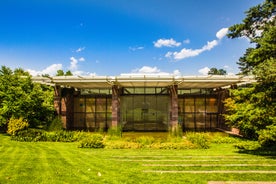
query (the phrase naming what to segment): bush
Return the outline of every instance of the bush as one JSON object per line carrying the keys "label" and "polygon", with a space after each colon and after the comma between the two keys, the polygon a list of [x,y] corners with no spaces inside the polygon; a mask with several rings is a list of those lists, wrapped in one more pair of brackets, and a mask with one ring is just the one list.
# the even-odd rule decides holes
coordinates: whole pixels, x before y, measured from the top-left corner
{"label": "bush", "polygon": [[267,126],[267,128],[263,130],[260,131],[259,134],[258,140],[261,145],[265,147],[269,147],[270,146],[275,145],[276,141],[276,125],[269,125],[271,126]]}
{"label": "bush", "polygon": [[122,137],[122,127],[118,126],[114,127],[111,127],[109,128],[107,133],[108,137],[108,139],[113,140],[114,138],[114,140],[118,139]]}
{"label": "bush", "polygon": [[187,135],[186,136],[187,140],[188,140],[192,143],[198,146],[198,148],[207,149],[209,148],[209,145],[210,143],[208,135],[204,133],[193,132],[189,132],[185,134]]}
{"label": "bush", "polygon": [[185,149],[194,149],[198,148],[198,146],[188,141],[184,141],[180,142],[169,142],[159,143],[155,143],[151,145],[151,148],[156,149],[178,149],[176,150]]}
{"label": "bush", "polygon": [[235,147],[239,149],[244,150],[250,151],[259,149],[261,146],[259,143],[260,142],[254,141],[243,141],[245,142],[240,142],[234,145]]}
{"label": "bush", "polygon": [[48,127],[48,131],[58,131],[63,130],[62,121],[60,116],[59,116],[55,118],[54,118],[50,125]]}
{"label": "bush", "polygon": [[29,127],[29,123],[26,121],[22,119],[24,118],[14,119],[16,118],[12,118],[9,120],[7,133],[13,136],[17,134],[19,132],[23,130],[25,130]]}
{"label": "bush", "polygon": [[47,136],[45,131],[38,129],[29,129],[20,131],[15,135],[13,135],[11,139],[14,140],[24,142],[34,142],[43,141],[47,141]]}
{"label": "bush", "polygon": [[183,137],[183,133],[181,125],[178,124],[178,125],[174,127],[170,127],[169,132],[169,136],[175,138],[175,137],[179,137],[182,138]]}
{"label": "bush", "polygon": [[233,137],[225,136],[217,136],[213,138],[212,138],[211,142],[213,143],[220,144],[226,143],[227,144],[238,143],[239,141],[239,139]]}
{"label": "bush", "polygon": [[125,141],[124,139],[124,141],[120,140],[115,140],[117,141],[109,141],[105,142],[105,148],[108,149],[139,149],[143,146],[142,145],[136,142]]}
{"label": "bush", "polygon": [[153,137],[149,136],[143,136],[136,138],[136,142],[142,146],[143,147],[151,147],[149,146],[155,142],[155,139]]}
{"label": "bush", "polygon": [[61,130],[61,131],[52,132],[48,132],[46,133],[47,135],[47,141],[58,142],[72,142],[76,141],[74,134],[74,132],[70,131]]}
{"label": "bush", "polygon": [[104,148],[103,137],[103,135],[99,134],[91,134],[91,135],[87,137],[80,141],[80,143],[78,147],[81,148]]}

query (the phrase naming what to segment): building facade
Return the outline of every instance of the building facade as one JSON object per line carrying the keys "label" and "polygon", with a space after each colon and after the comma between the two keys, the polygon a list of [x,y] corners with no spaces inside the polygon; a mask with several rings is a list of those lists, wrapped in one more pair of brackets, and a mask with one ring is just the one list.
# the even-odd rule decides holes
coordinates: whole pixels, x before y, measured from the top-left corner
{"label": "building facade", "polygon": [[223,101],[228,96],[228,92],[227,88],[232,88],[240,84],[248,83],[252,82],[252,78],[235,76],[188,76],[184,77],[164,76],[131,76],[109,77],[86,77],[65,76],[61,77],[54,77],[50,79],[37,79],[37,81],[43,82],[54,85],[55,89],[55,107],[57,112],[62,118],[65,129],[96,130],[101,129],[106,130],[111,127],[117,126],[121,126],[124,131],[166,131],[171,127],[181,125],[183,130],[213,130],[218,128],[223,129],[227,128],[223,118],[224,108]]}

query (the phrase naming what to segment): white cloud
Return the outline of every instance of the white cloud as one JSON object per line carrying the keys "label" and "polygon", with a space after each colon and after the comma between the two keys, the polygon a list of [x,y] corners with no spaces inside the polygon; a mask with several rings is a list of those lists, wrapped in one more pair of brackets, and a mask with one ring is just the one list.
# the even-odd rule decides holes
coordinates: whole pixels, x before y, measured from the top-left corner
{"label": "white cloud", "polygon": [[188,44],[191,42],[189,41],[191,40],[187,39],[183,41],[183,43]]}
{"label": "white cloud", "polygon": [[203,46],[201,50],[202,50],[202,52],[209,50],[210,50],[216,46],[217,44],[218,46],[218,41],[216,40],[214,40],[210,42],[207,42],[207,45]]}
{"label": "white cloud", "polygon": [[72,70],[76,70],[77,68],[78,61],[75,57],[71,57],[70,60],[70,64],[69,69]]}
{"label": "white cloud", "polygon": [[143,66],[143,67],[132,70],[132,72],[130,73],[125,73],[121,74],[121,76],[125,76],[146,75],[163,76],[180,76],[181,74],[182,73],[178,70],[174,70],[172,73],[164,72],[163,72],[155,66],[153,67],[147,66]]}
{"label": "white cloud", "polygon": [[[191,49],[183,48],[181,51],[177,52],[172,52],[170,51],[165,54],[165,57],[168,58],[172,58],[176,60],[179,60],[191,57],[193,57],[197,56],[203,52],[208,51],[212,49],[219,44],[219,41],[227,34],[228,30],[228,28],[221,28],[216,34],[217,40],[209,41],[206,42],[208,43],[201,48],[197,49]],[[182,41],[188,43],[191,41],[187,39],[187,40]]]}
{"label": "white cloud", "polygon": [[228,28],[224,28],[220,29],[216,34],[216,37],[219,39],[221,39],[226,36],[226,35],[228,32]]}
{"label": "white cloud", "polygon": [[80,53],[78,52],[81,52],[86,49],[84,48],[86,47],[81,47],[79,48],[74,52]]}
{"label": "white cloud", "polygon": [[81,57],[80,59],[79,57],[79,61],[81,61],[81,62],[86,60],[84,59],[86,58]]}
{"label": "white cloud", "polygon": [[92,73],[83,71],[74,71],[71,73],[75,76],[96,76],[96,73]]}
{"label": "white cloud", "polygon": [[156,67],[144,66],[142,68],[135,70],[139,73],[156,73],[160,72],[160,69],[159,69],[155,66]]}
{"label": "white cloud", "polygon": [[166,57],[168,58],[173,56],[174,59],[179,60],[187,58],[196,56],[202,53],[202,52],[210,50],[215,47],[218,43],[218,41],[216,40],[212,40],[214,41],[209,42],[200,49],[189,49],[183,48],[180,52],[176,52],[172,53],[173,52],[167,52],[165,56]]}
{"label": "white cloud", "polygon": [[76,70],[78,67],[78,62],[81,61],[81,62],[86,60],[85,59],[85,58],[82,57],[78,59],[74,58],[76,57],[71,57],[70,60],[70,64],[69,69],[72,70]]}
{"label": "white cloud", "polygon": [[137,46],[139,47],[129,47],[129,50],[134,51],[139,50],[143,50],[145,48],[141,46]]}
{"label": "white cloud", "polygon": [[155,42],[153,42],[155,47],[159,48],[164,47],[177,47],[181,45],[181,44],[180,42],[176,42],[175,40],[171,38],[172,39],[160,39]]}
{"label": "white cloud", "polygon": [[49,74],[50,76],[54,76],[57,72],[57,70],[61,70],[62,68],[62,64],[53,64],[49,66],[41,71],[31,70],[33,69],[27,69],[27,70],[32,76],[36,76],[44,74]]}
{"label": "white cloud", "polygon": [[178,70],[174,70],[173,73],[174,76],[181,76],[181,72]]}
{"label": "white cloud", "polygon": [[191,50],[193,49],[187,49],[185,48],[183,49],[179,52],[175,52],[171,54],[168,55],[168,53],[164,56],[168,56],[170,55],[174,57],[174,59],[179,60],[187,58],[196,56],[200,54],[202,52],[201,49]]}
{"label": "white cloud", "polygon": [[203,68],[198,70],[199,73],[203,75],[208,75],[208,73],[210,70],[210,68],[206,67]]}

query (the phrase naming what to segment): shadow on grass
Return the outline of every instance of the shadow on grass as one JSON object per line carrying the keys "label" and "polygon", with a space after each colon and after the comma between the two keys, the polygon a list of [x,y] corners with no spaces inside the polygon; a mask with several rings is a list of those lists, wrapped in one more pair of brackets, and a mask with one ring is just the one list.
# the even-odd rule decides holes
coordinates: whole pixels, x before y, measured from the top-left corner
{"label": "shadow on grass", "polygon": [[271,145],[273,146],[265,147],[260,147],[256,149],[251,150],[243,149],[239,149],[238,153],[249,154],[263,156],[268,157],[272,159],[276,159],[276,145]]}

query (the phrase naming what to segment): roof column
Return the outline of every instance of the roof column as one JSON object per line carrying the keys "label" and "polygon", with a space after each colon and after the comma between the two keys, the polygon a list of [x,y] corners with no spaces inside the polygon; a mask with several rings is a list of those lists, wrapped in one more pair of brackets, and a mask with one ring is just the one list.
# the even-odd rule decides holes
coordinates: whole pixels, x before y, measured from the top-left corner
{"label": "roof column", "polygon": [[117,127],[119,123],[120,119],[120,104],[119,91],[119,87],[117,85],[113,85],[112,88],[112,122],[111,126],[113,127]]}
{"label": "roof column", "polygon": [[172,129],[173,127],[173,129],[177,127],[178,123],[178,92],[177,94],[178,86],[176,85],[174,85],[170,87],[171,106],[171,110],[170,125]]}

